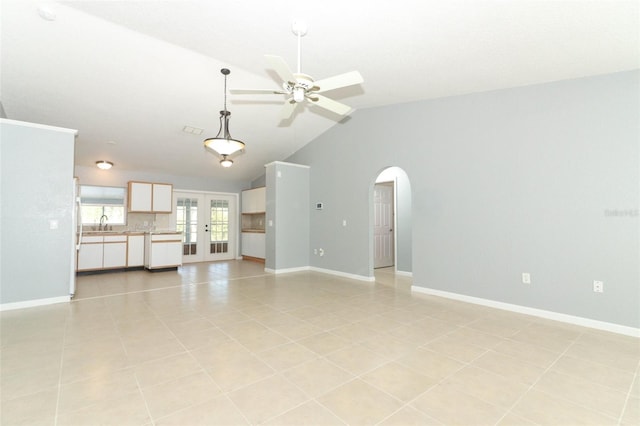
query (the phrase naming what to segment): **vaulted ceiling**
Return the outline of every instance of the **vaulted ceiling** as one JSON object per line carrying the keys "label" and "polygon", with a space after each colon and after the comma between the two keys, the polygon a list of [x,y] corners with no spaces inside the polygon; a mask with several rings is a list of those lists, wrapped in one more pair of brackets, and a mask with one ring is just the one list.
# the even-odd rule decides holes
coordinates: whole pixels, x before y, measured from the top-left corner
{"label": "vaulted ceiling", "polygon": [[[358,69],[364,78],[363,84],[327,93],[331,97],[356,108],[348,119],[357,120],[360,109],[627,70],[640,67],[639,1],[551,1],[437,0],[361,1],[327,0],[316,2],[296,0],[194,1],[57,1],[1,0],[1,100],[8,118],[79,129],[75,164],[91,166],[99,159],[114,161],[117,168],[230,180],[249,180],[261,175],[265,163],[283,159],[331,127],[342,125],[340,117],[314,106],[302,108],[290,120],[280,121],[283,95],[250,96],[228,95],[232,136],[246,142],[247,150],[230,169],[222,169],[213,155],[204,151],[202,140],[217,134],[223,101],[223,79],[220,68],[230,68],[229,88],[279,88],[279,79],[264,58],[264,53],[282,56],[295,70],[297,42],[290,25],[296,18],[306,21],[309,31],[302,41],[301,71],[319,79]],[[201,136],[183,132],[185,125],[205,130]]]}

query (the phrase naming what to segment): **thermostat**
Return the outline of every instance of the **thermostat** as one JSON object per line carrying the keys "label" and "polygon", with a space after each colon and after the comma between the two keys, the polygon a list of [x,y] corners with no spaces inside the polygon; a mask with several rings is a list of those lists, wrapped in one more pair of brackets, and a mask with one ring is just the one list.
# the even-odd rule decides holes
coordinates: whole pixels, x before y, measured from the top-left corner
{"label": "thermostat", "polygon": [[321,203],[316,203],[316,210],[322,210],[323,208],[323,203],[319,202]]}

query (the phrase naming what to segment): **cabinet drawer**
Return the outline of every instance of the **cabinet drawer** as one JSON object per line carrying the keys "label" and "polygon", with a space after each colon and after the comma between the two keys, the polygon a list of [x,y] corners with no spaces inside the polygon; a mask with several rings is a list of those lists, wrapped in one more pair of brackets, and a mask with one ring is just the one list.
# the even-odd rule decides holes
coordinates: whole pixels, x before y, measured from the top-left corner
{"label": "cabinet drawer", "polygon": [[105,243],[110,242],[125,242],[128,240],[127,239],[126,235],[107,235],[109,236],[104,236],[104,241]]}
{"label": "cabinet drawer", "polygon": [[84,235],[80,238],[82,238],[81,242],[82,244],[101,243],[103,242],[103,236],[88,236]]}
{"label": "cabinet drawer", "polygon": [[182,242],[182,235],[178,234],[171,234],[167,235],[160,234],[156,235],[152,235],[151,237],[151,241],[154,242]]}

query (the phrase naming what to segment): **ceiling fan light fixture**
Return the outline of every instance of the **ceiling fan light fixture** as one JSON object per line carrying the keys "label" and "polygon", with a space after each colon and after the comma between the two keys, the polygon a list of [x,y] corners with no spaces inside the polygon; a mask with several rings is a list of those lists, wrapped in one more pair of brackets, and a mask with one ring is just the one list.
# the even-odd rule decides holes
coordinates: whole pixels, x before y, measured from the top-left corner
{"label": "ceiling fan light fixture", "polygon": [[292,32],[297,38],[298,45],[297,58],[297,72],[293,72],[282,57],[273,55],[265,55],[275,73],[280,77],[282,90],[254,89],[232,89],[231,93],[246,95],[251,94],[278,94],[285,95],[285,104],[282,109],[280,116],[282,120],[289,120],[294,112],[297,106],[307,100],[312,101],[313,105],[343,116],[351,112],[352,108],[320,93],[328,92],[350,86],[361,84],[365,81],[358,71],[352,71],[316,81],[313,77],[301,72],[301,38],[307,34],[307,28],[304,22],[297,20],[292,23]]}
{"label": "ceiling fan light fixture", "polygon": [[245,148],[244,142],[233,138],[229,131],[229,120],[231,112],[227,110],[226,104],[227,88],[227,77],[230,73],[229,69],[224,68],[220,70],[224,77],[224,110],[220,111],[220,127],[218,133],[215,137],[205,139],[203,143],[206,148],[214,152],[221,157],[220,164],[224,167],[230,167],[234,162],[228,158],[229,155],[237,153],[243,153]]}
{"label": "ceiling fan light fixture", "polygon": [[295,87],[293,91],[293,100],[297,103],[304,101],[305,97],[305,89],[301,87]]}
{"label": "ceiling fan light fixture", "polygon": [[96,161],[96,166],[102,170],[108,170],[112,168],[114,164],[112,162],[103,160],[99,160],[101,161]]}

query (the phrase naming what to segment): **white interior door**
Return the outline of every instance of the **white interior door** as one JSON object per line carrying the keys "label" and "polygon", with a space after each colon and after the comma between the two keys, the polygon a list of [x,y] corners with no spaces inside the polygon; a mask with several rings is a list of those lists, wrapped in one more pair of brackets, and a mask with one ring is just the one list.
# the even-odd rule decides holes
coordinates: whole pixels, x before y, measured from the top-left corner
{"label": "white interior door", "polygon": [[176,229],[183,232],[183,263],[234,259],[236,255],[237,217],[236,209],[237,199],[236,195],[223,194],[175,192],[176,206]]}
{"label": "white interior door", "polygon": [[377,183],[374,187],[374,268],[389,267],[394,265],[394,187],[392,181],[387,183]]}

